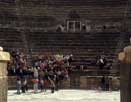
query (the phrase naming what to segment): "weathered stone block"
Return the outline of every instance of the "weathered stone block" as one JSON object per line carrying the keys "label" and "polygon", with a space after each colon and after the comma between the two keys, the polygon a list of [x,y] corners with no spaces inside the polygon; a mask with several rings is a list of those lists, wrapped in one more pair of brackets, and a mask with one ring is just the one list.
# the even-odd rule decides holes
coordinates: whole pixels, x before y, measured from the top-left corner
{"label": "weathered stone block", "polygon": [[61,86],[62,84],[62,88],[70,88],[70,80],[63,80]]}
{"label": "weathered stone block", "polygon": [[80,79],[80,88],[87,88],[87,76],[81,76]]}
{"label": "weathered stone block", "polygon": [[9,53],[1,51],[0,52],[0,102],[7,102],[7,89],[8,85],[7,80],[7,61],[11,60],[10,59],[10,57]]}

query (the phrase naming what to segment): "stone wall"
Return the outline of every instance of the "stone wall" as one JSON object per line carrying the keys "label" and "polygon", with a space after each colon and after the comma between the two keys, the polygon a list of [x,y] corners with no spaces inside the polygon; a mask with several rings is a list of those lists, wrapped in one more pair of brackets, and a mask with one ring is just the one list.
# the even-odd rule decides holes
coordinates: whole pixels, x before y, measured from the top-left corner
{"label": "stone wall", "polygon": [[[99,89],[100,87],[100,83],[102,76],[77,76],[76,74],[75,78],[70,77],[70,80],[65,80],[61,81],[60,86],[60,88],[65,89],[76,89],[74,88],[81,89],[94,89],[92,90]],[[115,77],[113,77],[112,80],[109,81],[110,90],[118,90],[120,89],[120,85],[119,78]],[[8,82],[9,86],[8,89],[15,89],[16,87],[16,77],[10,77],[8,78]],[[33,85],[30,78],[29,80],[28,78],[29,87],[32,88],[33,86]]]}

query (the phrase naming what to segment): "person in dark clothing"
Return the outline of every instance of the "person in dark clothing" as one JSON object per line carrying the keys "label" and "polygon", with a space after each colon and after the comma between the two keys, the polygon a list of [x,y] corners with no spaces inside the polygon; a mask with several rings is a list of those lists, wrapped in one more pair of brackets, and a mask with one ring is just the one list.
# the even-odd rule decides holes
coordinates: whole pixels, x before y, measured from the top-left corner
{"label": "person in dark clothing", "polygon": [[56,74],[55,85],[56,85],[55,90],[58,91],[59,90],[60,80],[59,76],[57,75]]}
{"label": "person in dark clothing", "polygon": [[19,77],[17,77],[17,81],[16,85],[17,89],[17,94],[21,94],[21,90],[20,92],[21,88],[21,81]]}
{"label": "person in dark clothing", "polygon": [[100,83],[101,88],[104,92],[106,89],[106,81],[104,76],[103,76]]}
{"label": "person in dark clothing", "polygon": [[22,80],[24,77],[24,73],[23,69],[20,68],[17,73],[17,77],[18,75]]}
{"label": "person in dark clothing", "polygon": [[41,93],[44,89],[44,82],[43,78],[40,78],[40,83],[39,81],[40,85],[40,87]]}
{"label": "person in dark clothing", "polygon": [[106,67],[107,61],[102,55],[97,62],[99,66],[100,69],[102,70],[104,67],[105,65]]}
{"label": "person in dark clothing", "polygon": [[104,79],[106,80],[105,87],[106,91],[109,91],[109,78],[107,77]]}
{"label": "person in dark clothing", "polygon": [[82,31],[85,32],[86,32],[86,25],[84,24],[82,24]]}
{"label": "person in dark clothing", "polygon": [[28,91],[27,79],[25,78],[23,78],[22,81],[22,86],[21,90],[22,88],[22,93],[26,93],[24,92]]}
{"label": "person in dark clothing", "polygon": [[70,66],[73,60],[73,55],[71,54],[68,60],[69,64]]}
{"label": "person in dark clothing", "polygon": [[55,85],[54,80],[52,80],[49,76],[48,79],[50,81],[51,93],[54,93],[55,89]]}
{"label": "person in dark clothing", "polygon": [[107,28],[104,24],[103,29],[104,30]]}

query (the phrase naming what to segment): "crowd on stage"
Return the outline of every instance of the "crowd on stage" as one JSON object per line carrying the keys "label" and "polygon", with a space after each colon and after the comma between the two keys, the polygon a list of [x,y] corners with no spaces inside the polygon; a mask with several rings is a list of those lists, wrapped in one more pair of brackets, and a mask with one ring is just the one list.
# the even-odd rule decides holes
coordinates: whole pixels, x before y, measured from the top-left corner
{"label": "crowd on stage", "polygon": [[[38,57],[33,60],[31,60],[31,66],[28,66],[27,61],[27,56],[23,55],[25,54],[21,52],[16,50],[13,50],[10,52],[11,56],[11,60],[8,66],[8,75],[11,76],[17,76],[17,80],[16,84],[17,90],[17,94],[24,93],[27,91],[28,91],[28,87],[30,83],[28,83],[29,78],[30,79],[33,85],[34,91],[34,93],[37,93],[39,89],[42,92],[46,91],[47,88],[50,88],[52,93],[54,93],[54,91],[59,89],[61,81],[65,80],[69,80],[69,72],[70,72],[72,68],[71,64],[73,55],[72,54],[68,55],[64,55],[56,54],[58,55],[40,56]],[[98,58],[96,62],[96,66],[97,64],[101,70],[107,65],[107,60],[105,59],[106,58],[102,56]],[[101,80],[101,87],[104,89],[102,90],[106,90],[108,86],[107,81],[104,80],[108,79],[103,77]]]}
{"label": "crowd on stage", "polygon": [[69,72],[70,64],[72,60],[72,54],[70,55],[64,55],[66,56],[60,55],[55,55],[47,57],[48,56],[40,58],[39,58],[32,61],[32,66],[28,67],[27,66],[27,60],[25,55],[24,54],[17,51],[12,51],[11,53],[12,59],[9,65],[8,72],[9,70],[9,75],[13,75],[17,76],[17,85],[16,83],[17,89],[17,93],[20,94],[21,92],[25,93],[28,89],[28,80],[30,76],[32,78],[30,78],[33,85],[34,91],[34,93],[37,93],[39,88],[42,91],[46,91],[47,88],[50,88],[52,93],[54,93],[54,90],[58,90],[60,85],[60,82],[63,80],[69,80]]}

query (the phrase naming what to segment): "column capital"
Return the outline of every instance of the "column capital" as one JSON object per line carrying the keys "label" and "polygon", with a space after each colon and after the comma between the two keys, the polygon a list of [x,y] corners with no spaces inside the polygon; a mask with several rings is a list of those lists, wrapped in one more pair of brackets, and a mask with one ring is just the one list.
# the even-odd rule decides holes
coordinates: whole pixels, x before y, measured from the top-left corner
{"label": "column capital", "polygon": [[130,45],[126,47],[125,47],[123,52],[120,52],[118,56],[118,58],[121,62],[130,63],[131,63],[131,45]]}
{"label": "column capital", "polygon": [[0,51],[0,61],[10,61],[10,54],[8,52]]}

